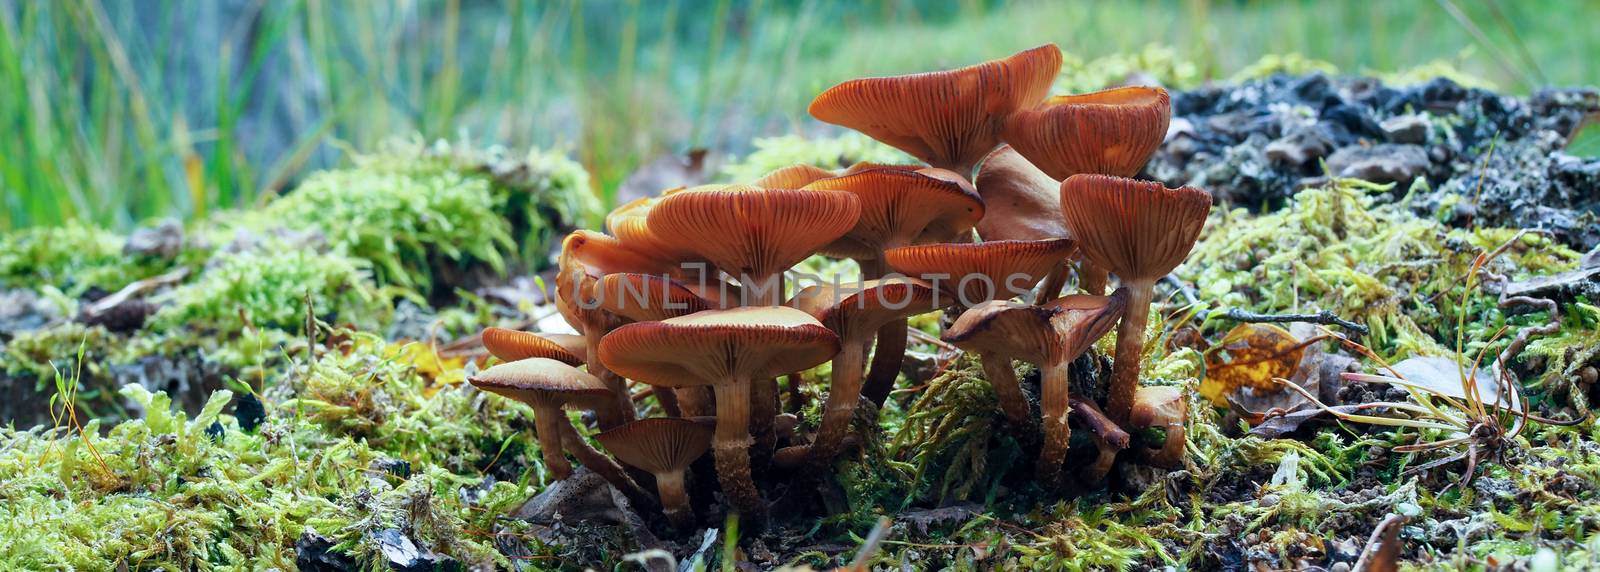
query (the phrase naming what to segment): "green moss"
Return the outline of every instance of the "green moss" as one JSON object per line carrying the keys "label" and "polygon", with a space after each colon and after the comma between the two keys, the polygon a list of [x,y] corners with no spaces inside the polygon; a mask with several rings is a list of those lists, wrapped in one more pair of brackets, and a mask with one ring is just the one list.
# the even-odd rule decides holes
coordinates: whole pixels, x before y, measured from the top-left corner
{"label": "green moss", "polygon": [[1318,73],[1332,75],[1338,72],[1337,67],[1332,63],[1322,60],[1307,57],[1299,53],[1289,53],[1287,54],[1268,54],[1241,69],[1230,78],[1229,82],[1238,82],[1269,77],[1276,74],[1299,75]]}
{"label": "green moss", "polygon": [[[352,167],[314,173],[302,184],[258,213],[245,215],[239,225],[260,231],[282,228],[322,232],[333,252],[370,262],[379,283],[417,289],[427,295],[438,282],[457,284],[461,275],[482,267],[500,275],[513,260],[532,265],[559,228],[591,218],[598,207],[588,187],[588,176],[581,166],[562,156],[536,150],[519,159],[510,159],[504,151],[395,141],[377,153],[357,156]],[[518,251],[518,238],[526,250]]]}
{"label": "green moss", "polygon": [[[426,549],[455,558],[469,566],[509,566],[490,541],[492,530],[507,525],[497,517],[538,491],[529,483],[539,471],[538,459],[474,445],[506,441],[524,431],[511,425],[526,421],[526,412],[506,400],[488,399],[469,387],[451,388],[425,399],[430,382],[408,366],[383,357],[390,349],[379,342],[362,343],[347,354],[326,355],[295,387],[307,397],[280,403],[268,398],[270,417],[255,433],[243,432],[231,417],[221,414],[231,395],[219,391],[194,418],[173,409],[167,396],[129,385],[123,395],[142,406],[146,414],[101,433],[94,422],[80,435],[63,429],[22,432],[0,427],[0,517],[0,566],[9,569],[111,569],[120,561],[135,569],[206,570],[294,569],[295,540],[307,529],[330,538],[369,568],[379,566],[373,532],[394,527]],[[460,489],[477,485],[483,475],[473,465],[477,458],[499,453],[500,466],[522,466],[486,492],[476,504],[464,504]],[[364,400],[367,413],[381,419],[381,429],[329,420],[336,415],[313,404],[313,397],[344,396],[351,407]],[[379,459],[402,459],[413,464],[409,477],[372,468]]]}
{"label": "green moss", "polygon": [[107,230],[74,222],[60,227],[37,227],[0,235],[0,288],[55,288],[74,298],[91,289],[114,291],[134,281],[159,274],[170,269],[171,261],[126,255],[122,252],[126,238]]}

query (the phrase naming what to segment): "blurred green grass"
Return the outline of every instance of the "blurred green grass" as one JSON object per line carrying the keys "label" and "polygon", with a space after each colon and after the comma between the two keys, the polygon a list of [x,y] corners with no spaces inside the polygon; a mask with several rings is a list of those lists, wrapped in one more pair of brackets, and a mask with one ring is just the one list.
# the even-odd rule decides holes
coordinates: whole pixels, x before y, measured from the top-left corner
{"label": "blurred green grass", "polygon": [[1132,2],[950,0],[831,2],[815,0],[423,0],[367,2],[328,0],[0,0],[0,207],[0,230],[80,220],[122,229],[156,216],[193,219],[221,209],[251,206],[290,186],[309,168],[334,164],[346,152],[397,134],[571,150],[591,171],[602,198],[641,161],[696,145],[739,152],[755,136],[820,130],[803,115],[812,95],[843,78],[965,65],[1051,40],[1082,59],[1133,51],[1152,44],[1171,46],[1208,78],[1222,78],[1268,54],[1297,52],[1358,73],[1448,60],[1515,93],[1546,85],[1595,85],[1600,39],[1583,25],[1600,19],[1600,2],[1554,0],[1465,0],[1362,2],[1152,0]]}

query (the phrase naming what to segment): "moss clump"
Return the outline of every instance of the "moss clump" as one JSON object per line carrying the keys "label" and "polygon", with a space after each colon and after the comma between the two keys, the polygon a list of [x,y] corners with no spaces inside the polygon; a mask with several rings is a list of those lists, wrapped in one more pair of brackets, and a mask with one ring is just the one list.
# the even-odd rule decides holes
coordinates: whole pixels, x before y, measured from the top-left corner
{"label": "moss clump", "polygon": [[73,299],[92,289],[114,291],[134,281],[159,274],[171,269],[172,260],[123,254],[125,238],[110,231],[77,223],[70,223],[64,226],[30,228],[0,236],[0,288],[55,288]]}
{"label": "moss clump", "polygon": [[755,149],[740,160],[726,165],[720,174],[726,179],[733,181],[752,181],[774,170],[796,164],[808,164],[827,169],[837,169],[861,162],[903,164],[917,162],[913,158],[900,151],[856,132],[848,132],[836,137],[809,139],[795,134],[754,140]]}
{"label": "moss clump", "polygon": [[1178,274],[1197,288],[1199,299],[1214,307],[1237,307],[1263,313],[1329,310],[1338,315],[1366,323],[1374,332],[1362,341],[1387,358],[1401,359],[1415,353],[1438,354],[1454,349],[1459,315],[1479,317],[1466,323],[1465,339],[1478,341],[1463,348],[1472,353],[1502,325],[1521,326],[1541,323],[1548,318],[1543,311],[1513,315],[1499,307],[1496,294],[1475,287],[1459,308],[1473,261],[1480,254],[1508,246],[1486,269],[1514,280],[1574,268],[1579,254],[1537,235],[1517,236],[1516,230],[1492,228],[1452,229],[1439,222],[1414,216],[1405,201],[1381,204],[1374,193],[1390,189],[1341,179],[1326,187],[1301,191],[1283,210],[1254,217],[1241,208],[1215,213],[1200,241]]}
{"label": "moss clump", "polygon": [[[373,154],[356,156],[351,167],[317,172],[296,188],[258,213],[246,215],[240,226],[259,231],[282,229],[321,232],[333,252],[370,262],[379,284],[396,285],[428,294],[437,286],[460,284],[462,275],[483,267],[502,275],[510,262],[539,263],[531,256],[561,228],[591,217],[598,206],[588,188],[588,176],[581,166],[559,155],[535,150],[520,159],[509,159],[504,151],[395,141]],[[518,238],[529,250],[518,252]]]}
{"label": "moss clump", "polygon": [[[308,531],[332,540],[365,569],[386,568],[380,553],[380,532],[395,531],[422,550],[452,558],[469,567],[509,567],[490,540],[497,529],[515,533],[520,524],[498,518],[534,493],[539,460],[497,448],[525,431],[526,412],[460,385],[425,399],[431,382],[405,364],[383,357],[390,349],[378,341],[364,339],[344,352],[326,355],[309,369],[290,370],[300,381],[280,384],[304,395],[279,404],[268,398],[268,418],[256,431],[245,431],[223,411],[232,394],[218,391],[194,418],[173,409],[167,396],[130,385],[123,394],[144,409],[143,417],[118,424],[102,435],[95,421],[80,434],[66,429],[21,431],[0,427],[0,532],[0,567],[7,569],[105,569],[120,561],[139,569],[204,570],[295,569],[296,541]],[[313,401],[338,395],[343,406],[379,420],[372,426],[339,421],[359,414],[318,407]],[[474,462],[498,455],[501,481],[485,487]],[[409,462],[409,470],[390,470],[396,460]]]}

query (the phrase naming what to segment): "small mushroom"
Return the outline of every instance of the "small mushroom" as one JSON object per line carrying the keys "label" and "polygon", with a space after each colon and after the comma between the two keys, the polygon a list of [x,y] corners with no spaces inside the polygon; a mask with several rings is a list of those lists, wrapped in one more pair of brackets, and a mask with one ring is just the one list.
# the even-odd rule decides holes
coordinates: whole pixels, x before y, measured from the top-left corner
{"label": "small mushroom", "polygon": [[1041,374],[1041,413],[1045,437],[1037,468],[1040,480],[1048,485],[1057,484],[1071,434],[1068,419],[1070,404],[1068,370],[1072,362],[1115,325],[1124,308],[1126,295],[1120,291],[1112,296],[1072,295],[1038,306],[1009,301],[992,301],[969,309],[943,334],[942,339],[962,349],[979,353],[1004,411],[1016,427],[1028,427],[1028,405],[1011,368],[1011,359],[1027,360],[1039,367]]}
{"label": "small mushroom", "polygon": [[609,367],[633,379],[658,387],[713,386],[716,404],[716,428],[713,443],[720,484],[733,507],[759,529],[766,520],[766,504],[751,479],[752,429],[752,389],[757,382],[785,373],[807,369],[828,360],[840,350],[839,337],[804,311],[782,306],[765,306],[706,311],[659,321],[629,324],[613,330],[600,344],[599,356]]}
{"label": "small mushroom", "polygon": [[1095,461],[1083,471],[1082,475],[1085,482],[1098,483],[1107,475],[1120,451],[1128,447],[1131,439],[1128,433],[1104,415],[1095,402],[1074,396],[1071,400],[1072,416],[1088,429],[1099,453]]}
{"label": "small mushroom", "polygon": [[1127,424],[1138,385],[1145,332],[1154,285],[1184,261],[1198,237],[1211,207],[1211,194],[1192,187],[1169,189],[1158,183],[1101,175],[1074,175],[1063,182],[1061,193],[1064,217],[1086,259],[1116,274],[1129,296],[1126,311],[1119,326],[1113,376],[1104,412],[1121,426]]}
{"label": "small mushroom", "polygon": [[663,197],[648,213],[649,230],[661,239],[691,251],[741,281],[746,305],[775,306],[784,300],[781,278],[783,272],[854,227],[860,212],[859,202],[854,195],[839,192],[762,188],[743,184],[701,190],[692,189]]}
{"label": "small mushroom", "polygon": [[1017,111],[1006,122],[1004,137],[1021,155],[1051,177],[1059,180],[1078,174],[1099,174],[1128,177],[1138,174],[1166,137],[1171,114],[1170,97],[1166,91],[1158,87],[1128,86],[1084,94],[1055,96],[1036,108]]}
{"label": "small mushroom", "polygon": [[[623,318],[602,309],[595,289],[599,279],[608,274],[629,272],[671,275],[674,270],[670,264],[628,248],[615,238],[600,233],[580,230],[572,233],[564,240],[558,263],[556,307],[564,319],[585,337],[587,356],[594,356],[600,340],[607,332],[625,322]],[[610,429],[635,418],[630,394],[623,379],[606,370],[603,364],[591,359],[587,369],[606,384],[615,394],[616,406],[598,408],[596,414],[602,429]]]}
{"label": "small mushroom", "polygon": [[[979,169],[975,182],[976,188],[986,205],[986,213],[976,226],[978,234],[984,241],[1007,240],[1037,240],[1055,238],[1072,238],[1060,213],[1060,182],[1050,177],[1024,158],[1009,145],[1003,145],[986,157]],[[1084,293],[1100,295],[1104,292],[1105,270],[1096,272],[1086,264],[1079,262],[1080,288]],[[1047,277],[1041,289],[1041,300],[1056,298],[1063,288],[1069,267],[1064,259]]]}
{"label": "small mushroom", "polygon": [[[929,285],[921,281],[903,278],[867,281],[857,291],[849,292],[830,286],[821,285],[808,287],[796,296],[794,303],[839,336],[841,351],[833,358],[832,369],[833,377],[822,419],[814,440],[809,447],[789,447],[806,452],[805,461],[812,469],[820,469],[834,458],[840,451],[861,395],[865,358],[869,344],[885,323],[902,323],[906,317],[937,310],[932,304],[938,293]],[[779,452],[782,458],[794,460],[800,457],[797,451]]]}
{"label": "small mushroom", "polygon": [[1182,465],[1186,439],[1185,423],[1189,407],[1180,388],[1169,386],[1139,387],[1135,397],[1130,422],[1133,427],[1141,429],[1160,428],[1165,430],[1166,437],[1160,448],[1138,450],[1140,459],[1147,464],[1167,468],[1174,468]]}
{"label": "small mushroom", "polygon": [[[841,176],[813,181],[805,189],[845,191],[858,196],[862,211],[856,225],[846,235],[823,250],[824,254],[855,258],[866,280],[881,278],[885,270],[883,252],[888,249],[919,243],[948,241],[969,231],[984,215],[984,204],[968,182],[939,169],[891,167],[861,170]],[[868,383],[876,387],[891,387],[903,364],[908,323],[902,318],[882,324],[877,336],[877,346]]]}
{"label": "small mushroom", "polygon": [[691,464],[709,450],[715,428],[711,425],[680,418],[651,418],[635,421],[614,429],[597,434],[596,439],[621,462],[648,472],[654,476],[659,496],[666,515],[674,527],[681,531],[687,531],[694,526],[694,513],[686,486],[686,473]]}
{"label": "small mushroom", "polygon": [[580,407],[606,403],[612,399],[613,392],[594,376],[554,359],[534,357],[492,366],[469,378],[469,383],[481,390],[525,403],[534,409],[537,438],[545,464],[557,479],[564,479],[571,475],[571,465],[562,453],[563,425],[571,425],[562,409],[568,406]]}
{"label": "small mushroom", "polygon": [[495,327],[488,327],[483,330],[481,337],[484,347],[490,354],[504,362],[511,362],[535,357],[553,359],[574,366],[584,365],[583,357],[571,351],[575,349],[582,350],[581,341],[576,348],[568,348],[572,338],[564,336],[559,339],[526,332]]}
{"label": "small mushroom", "polygon": [[998,145],[1006,118],[1016,111],[1032,107],[1044,99],[1062,64],[1062,53],[1054,44],[1047,44],[1001,59],[954,70],[886,77],[856,79],[840,83],[814,98],[808,110],[818,120],[851,128],[904,151],[933,166],[949,170],[969,181],[976,162]]}

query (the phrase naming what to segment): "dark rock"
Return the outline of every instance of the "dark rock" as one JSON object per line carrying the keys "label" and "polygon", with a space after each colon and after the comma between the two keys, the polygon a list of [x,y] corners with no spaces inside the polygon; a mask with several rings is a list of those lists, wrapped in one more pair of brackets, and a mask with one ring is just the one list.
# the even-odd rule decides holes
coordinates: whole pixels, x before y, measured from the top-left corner
{"label": "dark rock", "polygon": [[266,412],[263,404],[254,393],[245,393],[236,401],[233,414],[244,432],[253,432],[266,417]]}
{"label": "dark rock", "polygon": [[184,231],[181,223],[174,219],[162,220],[156,227],[145,227],[135,230],[125,242],[123,249],[124,255],[171,259],[176,258],[181,251],[184,243]]}
{"label": "dark rock", "polygon": [[1354,178],[1383,183],[1392,182],[1404,185],[1426,173],[1431,164],[1427,154],[1419,145],[1382,144],[1368,147],[1354,146],[1340,149],[1327,158],[1328,169],[1336,176]]}
{"label": "dark rock", "polygon": [[1411,114],[1393,117],[1384,121],[1381,125],[1382,130],[1390,142],[1397,143],[1421,145],[1427,143],[1429,123],[1423,116]]}
{"label": "dark rock", "polygon": [[0,339],[8,339],[20,333],[41,328],[54,321],[60,317],[56,306],[30,289],[0,290]]}
{"label": "dark rock", "polygon": [[386,560],[390,569],[400,572],[429,572],[443,570],[455,570],[460,569],[459,563],[451,558],[418,548],[412,540],[398,529],[391,528],[380,530],[373,534],[371,540],[375,542]]}
{"label": "dark rock", "polygon": [[105,327],[109,331],[120,333],[129,333],[141,329],[149,316],[153,315],[159,307],[142,298],[133,298],[106,308],[103,312],[82,317],[82,321],[86,324],[92,326],[96,325]]}
{"label": "dark rock", "polygon": [[321,536],[307,529],[297,540],[295,545],[296,553],[295,564],[303,572],[348,572],[360,570],[353,558],[341,552],[333,551],[335,543],[330,539]]}
{"label": "dark rock", "polygon": [[1385,131],[1374,118],[1370,110],[1362,106],[1345,104],[1341,103],[1323,110],[1319,117],[1320,121],[1326,124],[1337,125],[1355,137],[1376,141],[1385,138]]}
{"label": "dark rock", "polygon": [[410,477],[412,470],[411,464],[407,461],[403,460],[384,457],[372,461],[370,467],[372,470],[381,472],[398,477],[402,479],[406,479]]}
{"label": "dark rock", "polygon": [[1320,125],[1309,125],[1295,128],[1286,135],[1268,144],[1264,150],[1265,156],[1274,163],[1295,167],[1304,167],[1317,161],[1328,155],[1333,149],[1335,143],[1327,128]]}
{"label": "dark rock", "polygon": [[226,431],[225,427],[221,423],[220,421],[213,421],[205,430],[205,434],[211,438],[215,442],[219,443],[223,441]]}

